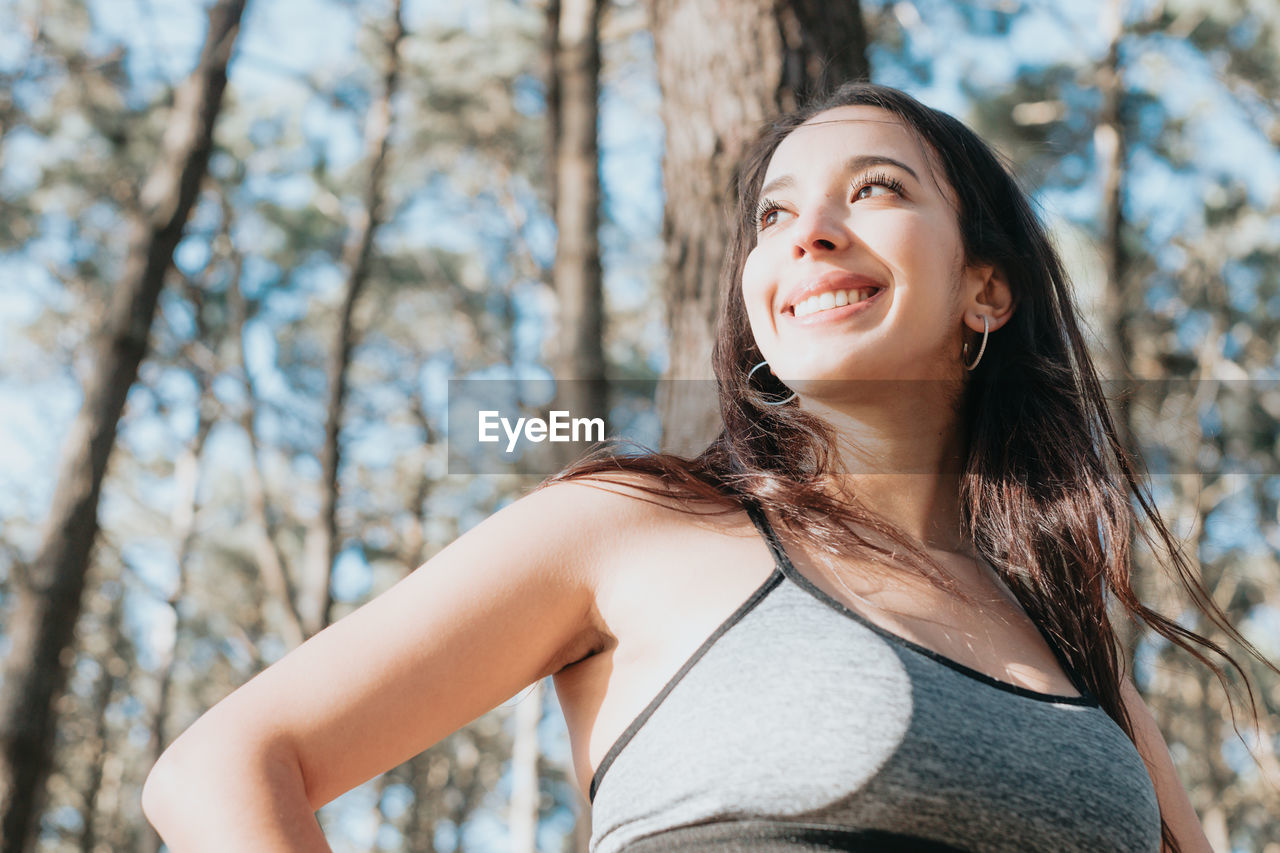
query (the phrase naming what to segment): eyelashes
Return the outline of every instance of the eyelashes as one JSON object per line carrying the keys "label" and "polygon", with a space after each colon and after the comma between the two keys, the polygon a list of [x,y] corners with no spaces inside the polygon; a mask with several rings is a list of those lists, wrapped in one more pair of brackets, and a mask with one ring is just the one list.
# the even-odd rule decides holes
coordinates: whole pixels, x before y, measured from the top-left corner
{"label": "eyelashes", "polygon": [[757,230],[762,230],[775,223],[770,222],[766,223],[765,218],[780,211],[781,207],[778,203],[768,198],[764,198],[758,203],[754,217]]}
{"label": "eyelashes", "polygon": [[887,173],[880,172],[868,174],[850,184],[851,194],[855,199],[862,190],[869,186],[880,186],[890,189],[898,195],[903,195],[904,186],[902,182]]}
{"label": "eyelashes", "polygon": [[[850,202],[871,197],[862,195],[863,191],[870,187],[877,186],[885,188],[900,196],[905,195],[903,185],[901,181],[885,172],[874,172],[860,176],[851,182],[849,192]],[[762,231],[776,223],[776,221],[766,221],[767,218],[784,211],[784,206],[769,197],[758,201],[754,216],[757,231]]]}

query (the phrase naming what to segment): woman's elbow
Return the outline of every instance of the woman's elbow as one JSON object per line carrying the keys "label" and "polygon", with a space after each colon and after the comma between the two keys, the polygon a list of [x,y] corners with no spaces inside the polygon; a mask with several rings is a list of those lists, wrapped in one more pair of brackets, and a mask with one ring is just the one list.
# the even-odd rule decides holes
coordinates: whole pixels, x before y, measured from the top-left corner
{"label": "woman's elbow", "polygon": [[174,792],[182,789],[181,770],[177,765],[180,760],[174,755],[172,750],[166,750],[148,772],[141,791],[141,807],[144,815],[148,821],[157,831],[163,834],[165,824],[170,820],[174,805]]}
{"label": "woman's elbow", "polygon": [[236,776],[244,777],[244,769],[256,763],[254,752],[245,745],[227,737],[213,738],[201,733],[188,730],[164,751],[148,773],[141,792],[141,807],[148,821],[163,835],[165,826],[179,820],[194,807],[211,796],[216,796],[219,785]]}
{"label": "woman's elbow", "polygon": [[[307,797],[297,756],[280,738],[269,739],[238,731],[206,729],[198,724],[176,740],[159,758],[145,779],[140,802],[145,817],[173,851],[226,850],[252,840],[258,850],[326,850]],[[276,847],[266,839],[276,839]]]}

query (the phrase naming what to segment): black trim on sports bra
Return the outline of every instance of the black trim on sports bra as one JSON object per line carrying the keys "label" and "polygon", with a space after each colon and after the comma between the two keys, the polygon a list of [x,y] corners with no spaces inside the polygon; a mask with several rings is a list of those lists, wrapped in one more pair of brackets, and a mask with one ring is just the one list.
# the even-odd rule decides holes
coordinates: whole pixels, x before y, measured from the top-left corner
{"label": "black trim on sports bra", "polygon": [[676,686],[722,635],[740,621],[783,581],[783,574],[777,566],[768,577],[732,614],[724,620],[686,661],[659,692],[615,741],[595,771],[589,789],[589,801],[594,801],[594,796],[605,773],[620,753]]}
{"label": "black trim on sports bra", "polygon": [[1034,700],[1062,704],[1097,706],[1099,702],[1085,687],[1047,632],[1028,614],[1024,613],[1041,634],[1066,675],[1081,695],[1071,696],[1045,693],[1000,680],[892,632],[868,619],[824,591],[796,569],[763,510],[753,501],[744,501],[744,508],[769,545],[779,568],[786,577],[821,602],[894,643],[946,666],[968,677],[998,689]]}
{"label": "black trim on sports bra", "polygon": [[625,846],[625,853],[771,853],[825,853],[837,851],[855,851],[859,853],[967,853],[961,848],[925,838],[880,830],[842,827],[781,820],[736,819],[672,828],[641,838]]}

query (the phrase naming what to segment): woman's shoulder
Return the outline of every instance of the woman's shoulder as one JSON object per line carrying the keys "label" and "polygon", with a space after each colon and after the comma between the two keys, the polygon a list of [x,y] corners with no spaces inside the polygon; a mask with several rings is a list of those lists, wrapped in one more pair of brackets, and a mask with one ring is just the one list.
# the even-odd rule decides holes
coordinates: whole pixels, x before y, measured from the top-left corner
{"label": "woman's shoulder", "polygon": [[671,489],[669,482],[645,472],[613,472],[554,482],[537,490],[546,493],[540,499],[556,505],[560,516],[572,519],[574,564],[583,583],[592,589],[586,640],[563,660],[571,664],[621,644],[629,645],[631,655],[657,654],[670,637],[670,620],[699,626],[708,612],[718,613],[721,599],[737,601],[746,595],[738,586],[759,583],[758,572],[742,572],[754,559],[768,564],[768,553],[738,500],[709,493]]}
{"label": "woman's shoulder", "polygon": [[741,506],[732,498],[707,491],[676,487],[660,476],[642,471],[618,470],[554,481],[538,488],[521,500],[537,503],[541,507],[539,514],[564,520],[563,532],[574,540],[576,552],[584,558],[582,566],[599,583],[606,575],[630,563],[632,555],[653,553],[662,549],[663,544],[690,536],[728,532],[742,528]]}

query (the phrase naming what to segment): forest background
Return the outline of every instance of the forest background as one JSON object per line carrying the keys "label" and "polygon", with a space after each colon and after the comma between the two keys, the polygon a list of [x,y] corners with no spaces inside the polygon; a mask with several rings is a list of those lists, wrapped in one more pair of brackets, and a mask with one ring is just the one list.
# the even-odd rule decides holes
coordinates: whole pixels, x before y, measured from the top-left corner
{"label": "forest background", "polygon": [[[468,474],[446,459],[446,408],[450,378],[578,377],[582,394],[606,395],[611,382],[706,378],[715,275],[724,246],[723,203],[737,156],[761,120],[831,80],[867,74],[963,118],[1004,152],[1034,195],[1071,269],[1105,376],[1128,389],[1116,406],[1128,441],[1147,455],[1152,491],[1208,590],[1246,636],[1273,660],[1280,658],[1280,486],[1276,424],[1280,416],[1280,3],[1239,0],[919,0],[824,3],[817,0],[230,0],[0,0],[0,657],[0,851],[158,850],[138,805],[140,786],[157,752],[209,706],[305,638],[377,594],[539,479],[517,464],[504,474]],[[583,851],[589,828],[552,689],[538,684],[409,762],[346,794],[319,812],[334,850]],[[1280,682],[1251,662],[1262,718],[1231,714],[1213,675],[1150,637],[1130,631],[1125,646],[1216,850],[1280,852]],[[663,446],[688,450],[708,433],[687,393],[668,390],[627,417]],[[1228,641],[1177,596],[1140,549],[1136,565],[1143,596],[1196,631]]]}

